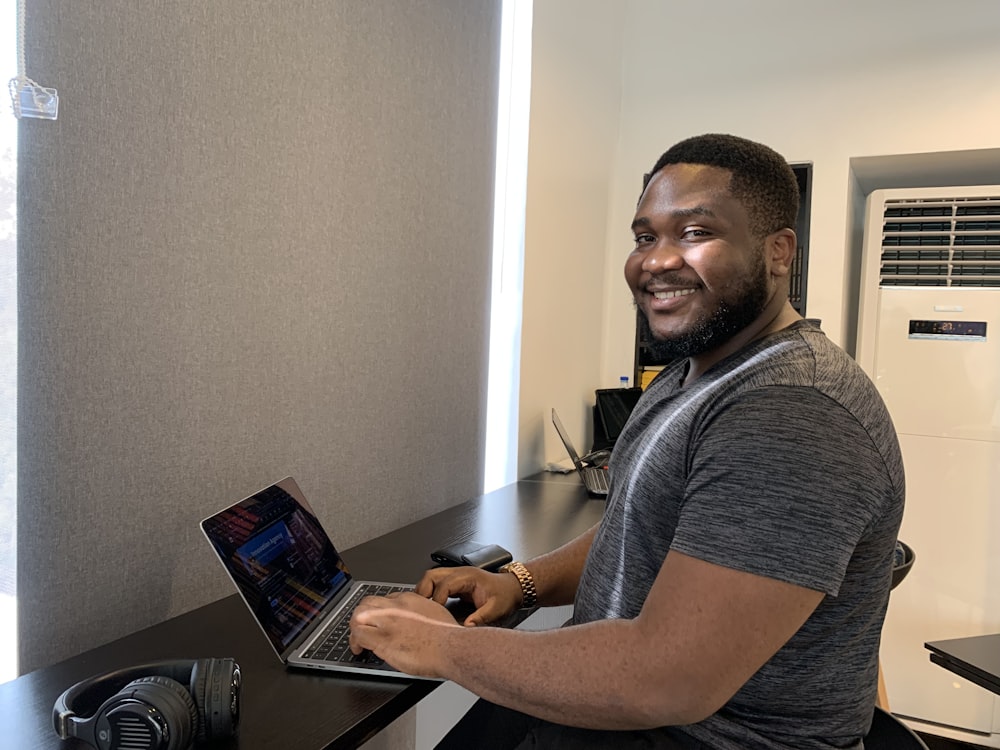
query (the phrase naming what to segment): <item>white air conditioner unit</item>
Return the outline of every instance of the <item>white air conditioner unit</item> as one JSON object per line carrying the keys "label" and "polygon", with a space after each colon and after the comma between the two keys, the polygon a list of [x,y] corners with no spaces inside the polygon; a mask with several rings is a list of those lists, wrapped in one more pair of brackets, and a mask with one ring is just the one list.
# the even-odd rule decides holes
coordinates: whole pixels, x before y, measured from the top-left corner
{"label": "white air conditioner unit", "polygon": [[1000,698],[930,662],[924,642],[1000,632],[1000,186],[965,187],[875,191],[868,198],[862,268],[857,358],[884,397],[899,436],[906,471],[907,499],[900,539],[915,549],[916,561],[908,577],[891,593],[880,657],[892,712],[931,725],[919,728],[993,747],[1000,747]]}

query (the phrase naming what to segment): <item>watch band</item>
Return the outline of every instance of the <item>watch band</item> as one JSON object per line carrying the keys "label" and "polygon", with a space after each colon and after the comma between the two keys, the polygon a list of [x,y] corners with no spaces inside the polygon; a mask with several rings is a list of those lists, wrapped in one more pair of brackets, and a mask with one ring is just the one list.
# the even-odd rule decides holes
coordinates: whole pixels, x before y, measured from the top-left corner
{"label": "watch band", "polygon": [[533,607],[537,601],[537,592],[533,577],[524,564],[518,561],[513,561],[502,566],[498,572],[505,573],[510,573],[516,577],[521,588],[522,594],[522,608]]}

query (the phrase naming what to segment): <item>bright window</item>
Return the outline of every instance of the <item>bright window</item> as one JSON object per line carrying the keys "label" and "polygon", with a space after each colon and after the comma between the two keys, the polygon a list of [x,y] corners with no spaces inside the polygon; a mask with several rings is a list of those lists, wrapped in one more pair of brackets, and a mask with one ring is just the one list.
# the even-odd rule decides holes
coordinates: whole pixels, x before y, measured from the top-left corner
{"label": "bright window", "polygon": [[[12,679],[17,675],[16,602],[15,580],[16,548],[16,423],[17,353],[16,221],[17,120],[7,104],[6,111],[0,113],[0,683]],[[0,69],[14,75],[17,69],[16,42],[16,14],[9,4],[6,13],[0,16],[0,57],[5,63]]]}
{"label": "bright window", "polygon": [[520,356],[523,283],[524,230],[526,195],[533,0],[504,0],[499,78],[496,168],[487,419],[484,490],[488,492],[516,480]]}

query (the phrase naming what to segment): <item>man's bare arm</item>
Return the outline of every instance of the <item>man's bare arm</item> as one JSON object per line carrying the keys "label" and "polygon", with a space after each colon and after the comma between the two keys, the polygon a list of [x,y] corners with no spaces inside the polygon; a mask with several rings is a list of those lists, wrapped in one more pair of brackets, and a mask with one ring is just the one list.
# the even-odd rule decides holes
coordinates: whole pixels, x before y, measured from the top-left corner
{"label": "man's bare arm", "polygon": [[529,560],[526,564],[534,580],[539,604],[543,606],[559,606],[573,603],[586,559],[599,526],[596,525],[572,541],[547,554]]}
{"label": "man's bare arm", "polygon": [[[467,625],[488,624],[504,617],[517,609],[523,602],[522,592],[518,579],[508,573],[494,574],[470,567],[436,568],[427,571],[416,586],[416,593],[443,604],[451,597],[459,597],[473,604],[475,609],[463,622]],[[528,561],[527,565],[535,583],[538,603],[544,606],[555,606],[572,603],[597,526],[595,526],[572,541],[554,551]]]}
{"label": "man's bare arm", "polygon": [[639,616],[633,620],[608,620],[562,629],[532,633],[486,628],[438,628],[439,641],[428,650],[430,659],[437,662],[437,673],[494,702],[558,723],[602,729],[631,729],[697,722],[716,712],[798,630],[824,596],[819,592],[712,564],[675,552],[669,553]]}

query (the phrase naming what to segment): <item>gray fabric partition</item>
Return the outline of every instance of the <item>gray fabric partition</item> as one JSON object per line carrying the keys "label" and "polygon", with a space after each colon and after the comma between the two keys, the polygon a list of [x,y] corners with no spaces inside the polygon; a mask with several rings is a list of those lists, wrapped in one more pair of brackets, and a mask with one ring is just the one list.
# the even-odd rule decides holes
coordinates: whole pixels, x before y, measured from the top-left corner
{"label": "gray fabric partition", "polygon": [[483,473],[491,224],[500,0],[181,0],[170,2],[32,0],[27,6],[27,74],[60,92],[58,121],[21,121],[19,164],[19,388],[18,581],[21,672],[32,670],[232,593],[197,526],[201,517],[283,476],[295,476],[342,548],[479,494]]}

